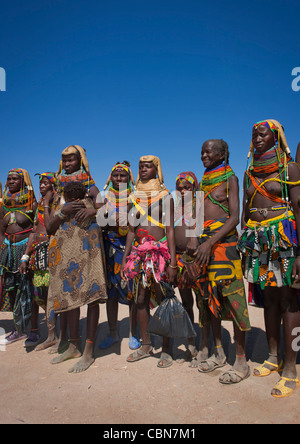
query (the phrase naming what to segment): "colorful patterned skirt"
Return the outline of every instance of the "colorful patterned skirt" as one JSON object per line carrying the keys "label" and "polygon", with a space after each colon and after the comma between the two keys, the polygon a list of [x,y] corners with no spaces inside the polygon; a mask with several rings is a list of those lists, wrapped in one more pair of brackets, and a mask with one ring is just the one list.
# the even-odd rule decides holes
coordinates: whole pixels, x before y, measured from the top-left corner
{"label": "colorful patterned skirt", "polygon": [[0,312],[13,312],[14,308],[16,295],[21,283],[21,275],[19,271],[21,259],[25,252],[28,239],[22,241],[17,243],[12,243],[6,238],[0,248]]}
{"label": "colorful patterned skirt", "polygon": [[131,300],[133,300],[132,287],[132,281],[127,282],[122,279],[120,273],[126,242],[126,236],[121,236],[115,232],[111,231],[105,232],[104,230],[103,235],[104,245],[106,262],[107,280],[108,294],[108,298],[114,297],[117,292],[120,303],[128,305]]}
{"label": "colorful patterned skirt", "polygon": [[49,280],[50,282],[49,273],[49,265],[48,256],[49,242],[48,240],[41,242],[36,241],[32,243],[28,268],[34,272],[33,282],[34,286],[38,288],[43,287],[49,287]]}
{"label": "colorful patterned skirt", "polygon": [[156,242],[151,236],[145,236],[143,239],[141,244],[135,243],[132,247],[131,254],[128,256],[124,272],[128,279],[133,279],[133,293],[136,301],[138,296],[138,292],[140,284],[144,288],[148,288],[150,291],[150,308],[153,308],[159,305],[160,301],[157,300],[155,288],[155,284],[167,280],[166,273],[167,262],[171,260],[166,238]]}
{"label": "colorful patterned skirt", "polygon": [[[107,300],[106,277],[104,266],[105,259],[103,253],[103,246],[102,231],[92,217],[88,220],[81,224],[77,223],[75,219],[64,221],[54,236],[51,237],[49,248],[49,260],[50,282],[48,293],[48,303],[47,307],[48,315],[48,319],[52,319],[53,313],[60,313],[72,310],[88,304],[99,302],[103,303]],[[86,203],[86,207],[89,208],[87,199],[82,201]]]}
{"label": "colorful patterned skirt", "polygon": [[237,247],[244,257],[245,269],[245,277],[249,283],[259,284],[262,290],[267,286],[280,287],[293,285],[292,273],[293,265],[296,255],[296,248],[298,244],[295,219],[293,214],[290,210],[288,213],[275,218],[260,222],[249,220],[239,239]]}
{"label": "colorful patterned skirt", "polygon": [[[234,321],[241,331],[247,331],[251,329],[242,273],[240,256],[236,248],[237,242],[237,232],[234,230],[214,245],[211,252],[210,262],[207,266],[203,267],[203,272],[197,283],[201,297],[198,298],[198,303],[200,324],[201,328],[210,323],[210,313],[223,320]],[[200,238],[200,244],[208,240],[223,227],[228,217],[226,217],[220,220],[210,221],[205,222],[205,226],[203,234]]]}

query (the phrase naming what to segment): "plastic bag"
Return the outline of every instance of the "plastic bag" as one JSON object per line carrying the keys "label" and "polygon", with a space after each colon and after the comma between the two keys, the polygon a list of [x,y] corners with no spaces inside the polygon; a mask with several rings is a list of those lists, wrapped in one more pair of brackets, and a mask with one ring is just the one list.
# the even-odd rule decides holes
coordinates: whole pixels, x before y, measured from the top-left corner
{"label": "plastic bag", "polygon": [[149,323],[147,333],[170,338],[186,338],[197,337],[192,323],[185,309],[176,296],[172,287],[164,282],[160,282],[161,287],[165,297],[150,320]]}
{"label": "plastic bag", "polygon": [[17,332],[21,334],[24,333],[27,326],[31,318],[32,308],[32,299],[33,289],[31,280],[25,275],[21,275],[21,282],[19,287],[17,291],[16,298],[14,306],[13,315],[15,325]]}

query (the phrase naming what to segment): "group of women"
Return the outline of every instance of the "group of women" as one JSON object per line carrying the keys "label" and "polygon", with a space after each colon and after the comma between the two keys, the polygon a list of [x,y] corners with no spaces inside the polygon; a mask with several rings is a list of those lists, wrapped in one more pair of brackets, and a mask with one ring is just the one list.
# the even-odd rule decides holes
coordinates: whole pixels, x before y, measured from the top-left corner
{"label": "group of women", "polygon": [[[13,311],[15,329],[2,341],[5,345],[25,338],[25,346],[35,346],[37,351],[49,348],[51,353],[58,353],[51,363],[57,364],[71,358],[80,358],[69,372],[83,372],[94,362],[94,349],[99,319],[99,303],[106,303],[109,334],[97,347],[104,349],[119,341],[117,326],[119,302],[128,305],[130,324],[129,346],[132,351],[126,361],[132,363],[153,355],[149,324],[151,308],[159,305],[166,296],[167,284],[178,287],[182,301],[192,323],[194,319],[193,303],[195,293],[199,314],[199,322],[202,332],[198,351],[194,336],[189,338],[186,358],[200,373],[210,373],[227,364],[221,336],[221,320],[231,320],[234,326],[236,353],[234,365],[220,376],[219,383],[236,385],[250,376],[245,350],[246,332],[251,329],[244,280],[262,294],[269,351],[269,358],[252,372],[255,377],[264,377],[278,371],[282,375],[270,394],[278,398],[291,396],[300,384],[296,369],[297,350],[293,348],[295,331],[300,328],[299,300],[297,287],[300,280],[300,211],[298,201],[300,194],[300,168],[292,159],[282,126],[276,120],[265,120],[254,124],[243,188],[244,194],[240,236],[236,229],[240,219],[238,179],[229,164],[229,150],[226,141],[212,139],[202,145],[201,157],[205,171],[200,182],[192,171],[182,172],[176,177],[176,199],[166,190],[160,160],[157,156],[142,156],[139,161],[139,174],[135,181],[128,161],[116,162],[105,185],[106,195],[102,198],[90,172],[85,150],[76,144],[63,150],[58,173],[40,173],[40,197],[37,202],[28,172],[22,168],[9,171],[3,194],[0,215],[0,311]],[[173,364],[170,348],[170,335],[166,332],[157,366],[165,369]],[[86,338],[83,354],[80,347],[79,330],[80,307],[88,306]],[[46,310],[48,338],[40,344],[38,324],[39,305]],[[196,228],[199,209],[196,204],[198,190],[204,198],[200,209],[205,216],[200,234]],[[212,329],[214,341],[214,352],[209,356],[208,338]],[[284,362],[280,347],[281,323],[284,331]],[[24,331],[30,319],[31,329],[28,338]],[[59,315],[59,331],[56,335],[56,322]]]}

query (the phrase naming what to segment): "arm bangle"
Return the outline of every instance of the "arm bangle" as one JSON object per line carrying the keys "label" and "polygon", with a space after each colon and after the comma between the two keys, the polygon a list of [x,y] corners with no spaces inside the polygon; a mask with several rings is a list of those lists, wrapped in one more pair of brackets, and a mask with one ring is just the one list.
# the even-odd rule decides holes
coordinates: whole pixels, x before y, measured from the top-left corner
{"label": "arm bangle", "polygon": [[62,213],[61,210],[56,214],[62,221],[66,219],[67,216]]}
{"label": "arm bangle", "polygon": [[30,257],[28,256],[30,255],[26,255],[24,254],[21,258],[21,262],[28,262]]}
{"label": "arm bangle", "polygon": [[168,266],[173,269],[177,269],[178,268],[177,264],[176,266],[174,266],[170,264]]}

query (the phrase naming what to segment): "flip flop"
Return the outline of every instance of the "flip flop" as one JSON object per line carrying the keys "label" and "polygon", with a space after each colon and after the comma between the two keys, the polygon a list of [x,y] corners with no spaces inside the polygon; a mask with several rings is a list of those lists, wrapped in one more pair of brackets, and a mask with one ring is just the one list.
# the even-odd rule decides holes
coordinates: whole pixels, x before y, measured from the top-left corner
{"label": "flip flop", "polygon": [[135,350],[141,347],[141,343],[136,337],[132,336],[133,337],[130,337],[129,343],[129,347],[131,350]]}
{"label": "flip flop", "polygon": [[[232,385],[237,384],[244,380],[245,380],[250,377],[250,367],[248,367],[248,371],[246,375],[232,368],[225,372],[223,374],[219,379],[219,381],[221,384],[228,385]],[[229,381],[225,381],[221,379],[226,375],[230,376],[229,377]]]}
{"label": "flip flop", "polygon": [[[157,366],[159,368],[167,368],[172,366],[173,364],[173,360],[171,356],[168,353],[162,352],[159,360]],[[164,361],[167,363],[163,364],[163,362]]]}
{"label": "flip flop", "polygon": [[[154,349],[151,347],[149,347],[149,351],[148,352],[144,352],[141,348],[135,351],[127,357],[126,361],[131,363],[132,362],[136,362],[145,358],[147,358],[153,355],[152,350]],[[131,358],[133,359],[128,359]]]}
{"label": "flip flop", "polygon": [[107,336],[107,338],[98,345],[98,348],[101,350],[109,348],[120,341],[119,337],[115,338],[111,337],[112,336]]}
{"label": "flip flop", "polygon": [[[225,356],[223,363],[218,361],[216,356],[212,356],[206,360],[200,362],[198,367],[198,371],[202,373],[210,373],[214,371],[219,368],[221,368],[227,365],[226,358]],[[209,366],[210,367],[206,370],[201,369],[200,366],[202,364],[208,364]]]}

